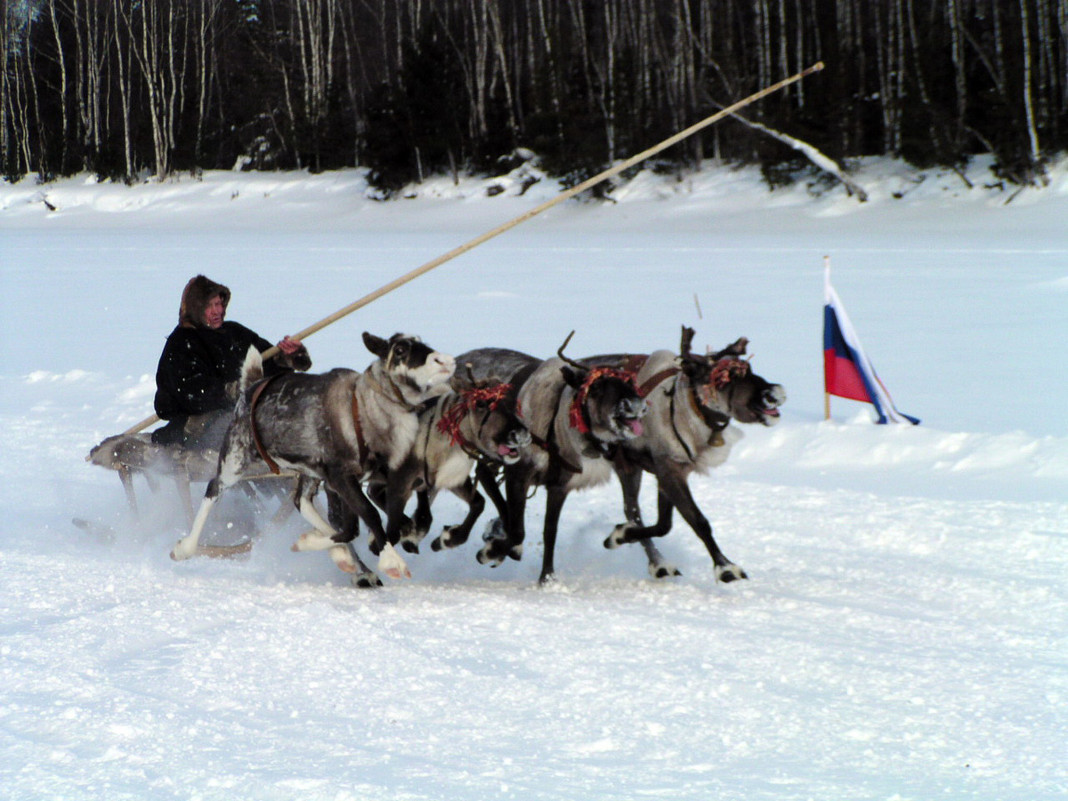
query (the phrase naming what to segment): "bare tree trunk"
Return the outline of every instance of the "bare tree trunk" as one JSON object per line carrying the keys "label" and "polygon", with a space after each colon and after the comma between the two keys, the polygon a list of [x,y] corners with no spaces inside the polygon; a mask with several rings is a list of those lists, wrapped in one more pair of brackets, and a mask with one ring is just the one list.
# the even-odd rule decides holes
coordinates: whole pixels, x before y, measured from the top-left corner
{"label": "bare tree trunk", "polygon": [[497,0],[490,0],[486,3],[486,7],[489,23],[489,31],[492,36],[492,46],[496,59],[495,71],[500,73],[505,96],[510,134],[514,139],[518,126],[515,101],[509,76],[509,69]]}
{"label": "bare tree trunk", "polygon": [[[127,181],[132,181],[135,173],[133,160],[131,110],[132,98],[132,64],[134,47],[128,19],[119,7],[122,0],[114,0],[114,9],[113,13],[115,60],[117,65],[120,102],[123,127],[122,131],[125,172]],[[125,29],[119,23],[124,21]],[[124,30],[126,34],[125,41],[123,35]]]}
{"label": "bare tree trunk", "polygon": [[56,47],[56,56],[60,73],[60,85],[59,89],[61,120],[61,147],[58,168],[58,173],[63,174],[66,170],[69,135],[68,106],[68,89],[66,55],[64,50],[55,8],[55,0],[48,0],[48,6]]}
{"label": "bare tree trunk", "polygon": [[1019,5],[1021,16],[1022,54],[1024,79],[1023,88],[1023,99],[1027,132],[1029,144],[1029,173],[1027,177],[1029,182],[1036,182],[1040,175],[1044,178],[1041,162],[1041,155],[1033,105],[1031,37],[1028,0],[1019,0]]}

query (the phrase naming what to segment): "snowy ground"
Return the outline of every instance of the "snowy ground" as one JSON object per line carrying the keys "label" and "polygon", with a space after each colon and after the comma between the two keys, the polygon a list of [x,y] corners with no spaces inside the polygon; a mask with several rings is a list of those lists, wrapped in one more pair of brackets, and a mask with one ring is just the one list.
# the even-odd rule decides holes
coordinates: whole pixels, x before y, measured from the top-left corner
{"label": "snowy ground", "polygon": [[[709,557],[682,522],[660,546],[685,574],[669,583],[649,580],[638,548],[607,552],[599,544],[622,514],[612,485],[571,497],[564,511],[555,586],[536,587],[541,537],[532,536],[525,560],[490,570],[474,563],[475,542],[454,553],[412,556],[413,579],[370,592],[353,590],[325,556],[287,550],[299,523],[263,538],[245,560],[172,563],[166,554],[183,529],[166,487],[137,524],[129,519],[117,477],[82,461],[91,446],[151,414],[152,374],[186,279],[199,270],[235,290],[229,314],[274,340],[304,328],[400,275],[554,195],[548,182],[486,198],[483,182],[428,184],[411,201],[371,202],[358,172],[322,175],[220,173],[131,188],[77,178],[46,186],[0,184],[0,417],[5,433],[0,480],[0,799],[666,799],[964,799],[1036,801],[1068,797],[1065,750],[1068,728],[1068,432],[1064,423],[1068,380],[1068,164],[1058,167],[1045,191],[999,192],[982,162],[971,167],[972,190],[959,177],[872,161],[857,176],[872,198],[863,206],[836,189],[814,197],[803,185],[769,194],[750,170],[710,169],[681,181],[643,173],[604,206],[569,201],[308,338],[317,369],[368,364],[359,332],[412,331],[450,353],[492,343],[549,356],[574,327],[573,354],[677,347],[680,324],[695,325],[702,346],[750,337],[754,369],[789,390],[780,426],[751,430],[722,469],[692,483],[726,553],[749,572],[750,581],[717,586]],[[822,256],[831,256],[834,283],[899,409],[924,419],[920,427],[872,426],[866,406],[834,399],[832,423],[821,419]],[[74,516],[116,530],[113,543],[74,528]],[[443,499],[436,520],[451,523],[460,507]],[[530,507],[528,529],[540,530],[540,493]]]}

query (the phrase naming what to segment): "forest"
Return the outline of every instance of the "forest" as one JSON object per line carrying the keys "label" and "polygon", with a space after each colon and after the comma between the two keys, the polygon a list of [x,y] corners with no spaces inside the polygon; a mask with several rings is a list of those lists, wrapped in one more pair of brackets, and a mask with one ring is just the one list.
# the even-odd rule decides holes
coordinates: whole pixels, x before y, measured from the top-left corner
{"label": "forest", "polygon": [[1047,159],[1068,149],[1068,0],[3,0],[0,36],[0,139],[3,177],[12,182],[31,175],[42,181],[81,172],[128,182],[212,169],[311,170],[364,166],[383,197],[431,174],[500,171],[517,152],[534,152],[547,172],[574,184],[763,87],[823,60],[827,68],[665,152],[655,166],[664,170],[698,166],[706,158],[761,165],[768,183],[788,181],[805,170],[802,156],[767,132],[782,132],[844,163],[859,156],[888,155],[922,166],[960,166],[974,153],[993,153],[1003,181],[1041,184]]}

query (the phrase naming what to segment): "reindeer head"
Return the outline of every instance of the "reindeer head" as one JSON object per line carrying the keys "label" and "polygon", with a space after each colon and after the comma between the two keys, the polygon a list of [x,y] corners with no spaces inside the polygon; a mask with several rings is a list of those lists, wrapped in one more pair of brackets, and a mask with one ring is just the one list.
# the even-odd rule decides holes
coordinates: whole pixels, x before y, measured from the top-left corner
{"label": "reindeer head", "polygon": [[362,340],[371,353],[378,357],[377,367],[408,403],[417,404],[430,397],[436,397],[448,391],[448,382],[454,371],[454,357],[434,350],[422,342],[420,337],[398,333],[386,340],[364,331]]}
{"label": "reindeer head", "polygon": [[616,442],[640,436],[643,430],[641,419],[647,411],[649,404],[641,397],[634,373],[607,366],[585,366],[565,356],[563,352],[573,335],[573,330],[556,353],[565,364],[561,371],[565,382],[576,391],[569,409],[569,420],[572,427],[583,433],[587,433],[604,442]]}
{"label": "reindeer head", "polygon": [[520,458],[521,450],[530,445],[532,439],[528,428],[518,415],[516,394],[511,384],[476,380],[470,364],[467,364],[467,385],[457,391],[457,399],[442,415],[437,424],[439,431],[450,435],[453,445],[459,445],[466,450],[506,464],[513,464]]}
{"label": "reindeer head", "polygon": [[727,416],[743,423],[760,423],[767,426],[775,425],[779,420],[779,408],[787,397],[782,385],[772,384],[752,371],[749,361],[744,358],[749,341],[743,337],[719,351],[698,356],[691,352],[694,329],[683,326],[680,349],[680,366],[691,382],[698,403],[707,414]]}

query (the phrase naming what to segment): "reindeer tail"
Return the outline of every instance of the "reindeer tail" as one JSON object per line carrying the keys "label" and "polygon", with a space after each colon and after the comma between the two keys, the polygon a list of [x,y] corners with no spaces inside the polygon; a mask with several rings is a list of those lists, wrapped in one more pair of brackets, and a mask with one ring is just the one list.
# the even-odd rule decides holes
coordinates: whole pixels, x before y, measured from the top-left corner
{"label": "reindeer tail", "polygon": [[258,349],[254,346],[250,346],[243,365],[240,380],[240,392],[243,394],[248,387],[260,380],[264,377],[263,363],[261,355]]}

